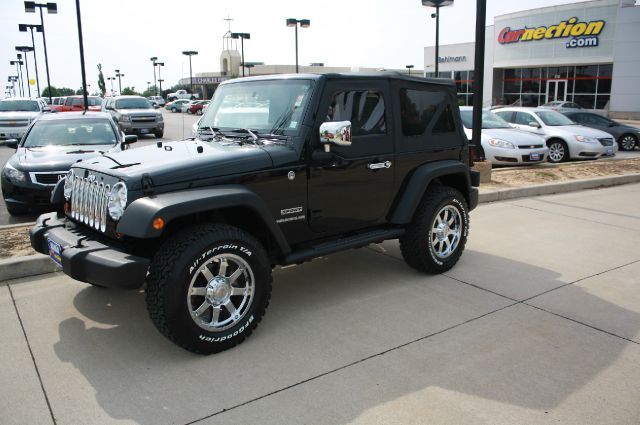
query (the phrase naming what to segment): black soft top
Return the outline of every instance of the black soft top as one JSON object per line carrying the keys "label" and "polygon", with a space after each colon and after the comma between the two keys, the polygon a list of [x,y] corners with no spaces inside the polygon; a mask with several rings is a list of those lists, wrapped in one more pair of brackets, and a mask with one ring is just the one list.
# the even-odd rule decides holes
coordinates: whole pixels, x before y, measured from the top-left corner
{"label": "black soft top", "polygon": [[426,83],[436,85],[451,87],[455,87],[454,81],[450,79],[432,78],[426,78],[418,76],[409,75],[404,73],[389,71],[383,71],[379,72],[371,72],[365,73],[359,72],[315,74],[311,73],[303,74],[277,74],[239,78],[225,81],[221,84],[230,84],[239,83],[243,81],[260,81],[289,79],[322,80],[337,80],[344,79],[355,80],[382,79],[399,80],[419,83],[424,84]]}

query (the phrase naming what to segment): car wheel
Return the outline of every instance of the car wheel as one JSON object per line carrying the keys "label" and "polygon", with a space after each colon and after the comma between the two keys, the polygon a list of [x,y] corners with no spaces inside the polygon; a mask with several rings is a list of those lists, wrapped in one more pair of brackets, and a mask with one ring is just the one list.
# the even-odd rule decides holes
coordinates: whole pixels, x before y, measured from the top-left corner
{"label": "car wheel", "polygon": [[569,153],[568,148],[565,142],[560,140],[552,140],[547,143],[549,150],[548,158],[550,163],[558,163],[567,161],[569,157]]}
{"label": "car wheel", "polygon": [[177,108],[173,107],[172,106],[171,111],[172,113],[176,113],[177,112]]}
{"label": "car wheel", "polygon": [[211,224],[191,227],[176,235],[164,244],[152,259],[147,283],[146,300],[149,313],[154,325],[165,337],[186,350],[201,354],[209,354],[223,351],[240,343],[256,328],[267,308],[271,292],[272,273],[268,256],[259,242],[246,232],[228,225]]}
{"label": "car wheel", "polygon": [[156,138],[162,138],[164,134],[163,131],[158,131],[160,132],[155,132],[154,134]]}
{"label": "car wheel", "polygon": [[637,137],[632,134],[625,134],[620,137],[618,142],[619,144],[620,150],[627,151],[632,151],[636,146],[638,142]]}
{"label": "car wheel", "polygon": [[28,207],[20,206],[15,206],[7,204],[6,203],[6,207],[9,214],[13,216],[17,216],[26,214],[28,211]]}
{"label": "car wheel", "polygon": [[407,227],[405,233],[400,239],[400,247],[402,255],[408,265],[420,271],[435,274],[445,272],[454,266],[462,254],[466,243],[469,225],[468,209],[466,200],[458,190],[447,186],[432,185],[422,199],[411,222]]}
{"label": "car wheel", "polygon": [[202,115],[203,113],[202,109],[198,109],[196,112],[197,115]]}

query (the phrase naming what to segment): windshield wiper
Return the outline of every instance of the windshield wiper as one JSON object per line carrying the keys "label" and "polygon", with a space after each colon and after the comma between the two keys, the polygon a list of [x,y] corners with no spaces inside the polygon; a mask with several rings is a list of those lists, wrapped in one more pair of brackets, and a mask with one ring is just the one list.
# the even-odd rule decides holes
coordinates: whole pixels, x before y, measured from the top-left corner
{"label": "windshield wiper", "polygon": [[[263,143],[259,142],[258,131],[249,129],[247,128],[236,128],[238,129],[229,130],[230,133],[242,133],[247,134],[250,136],[251,140],[254,144],[259,145]],[[238,141],[241,143],[242,145],[242,141]]]}

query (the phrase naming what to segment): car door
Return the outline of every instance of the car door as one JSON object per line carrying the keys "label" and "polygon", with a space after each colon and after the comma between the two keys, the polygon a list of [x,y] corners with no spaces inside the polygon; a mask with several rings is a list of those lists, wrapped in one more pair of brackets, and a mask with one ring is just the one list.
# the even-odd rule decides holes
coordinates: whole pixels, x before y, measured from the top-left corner
{"label": "car door", "polygon": [[[310,226],[314,232],[334,234],[375,224],[384,219],[392,199],[394,183],[394,142],[393,133],[389,127],[391,120],[391,107],[388,81],[383,79],[372,79],[365,81],[331,80],[327,82],[319,107],[311,144],[313,150],[310,161],[308,187],[309,214]],[[351,121],[351,146],[341,146],[331,145],[331,155],[323,154],[319,139],[319,127],[323,121]]]}
{"label": "car door", "polygon": [[532,113],[523,111],[516,111],[515,114],[513,124],[516,127],[522,130],[541,135],[545,133],[544,132],[541,127],[532,126],[530,123],[536,123],[540,126],[542,125],[538,119]]}

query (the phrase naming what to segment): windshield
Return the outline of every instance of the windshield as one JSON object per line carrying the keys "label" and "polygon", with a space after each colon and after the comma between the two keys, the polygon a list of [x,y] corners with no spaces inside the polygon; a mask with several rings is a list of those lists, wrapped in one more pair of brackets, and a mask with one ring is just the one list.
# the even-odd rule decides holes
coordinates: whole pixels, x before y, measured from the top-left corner
{"label": "windshield", "polygon": [[38,112],[40,109],[37,101],[27,100],[4,100],[0,102],[0,111],[29,111]]}
{"label": "windshield", "polygon": [[[487,111],[482,111],[482,129],[511,128],[511,126],[503,119],[497,115],[491,112]],[[471,129],[472,127],[472,110],[465,110],[461,112],[461,116],[463,123],[464,127]]]}
{"label": "windshield", "polygon": [[23,147],[29,147],[60,145],[111,145],[117,143],[117,136],[110,122],[106,119],[64,119],[66,120],[44,121],[37,121],[28,134],[24,142]]}
{"label": "windshield", "polygon": [[308,80],[273,80],[271,81],[258,81],[230,84],[222,86],[216,91],[200,123],[199,128],[213,127],[221,130],[250,129],[260,133],[295,135],[299,130],[305,109],[311,94],[312,82]]}
{"label": "windshield", "polygon": [[143,98],[128,98],[126,99],[120,99],[116,101],[115,108],[118,109],[153,109],[153,108],[148,100]]}
{"label": "windshield", "polygon": [[553,111],[536,111],[535,114],[543,121],[545,125],[550,126],[556,126],[571,125],[575,124],[571,119],[560,113]]}
{"label": "windshield", "polygon": [[544,103],[546,104],[542,105],[543,106],[557,106],[561,105],[561,102],[557,101],[551,101],[553,102]]}

